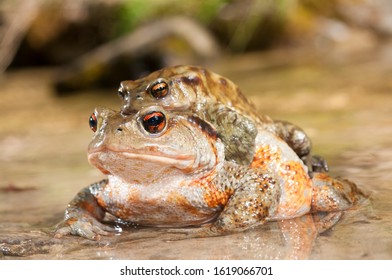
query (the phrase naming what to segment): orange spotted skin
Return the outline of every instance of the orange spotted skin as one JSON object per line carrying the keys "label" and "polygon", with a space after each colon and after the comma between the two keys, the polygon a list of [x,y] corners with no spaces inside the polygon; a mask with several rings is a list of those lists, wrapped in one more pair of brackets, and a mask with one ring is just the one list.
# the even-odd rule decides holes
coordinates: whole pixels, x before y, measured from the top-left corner
{"label": "orange spotted skin", "polygon": [[289,217],[293,217],[300,216],[310,211],[312,199],[312,183],[302,163],[297,161],[283,161],[282,158],[281,151],[275,147],[270,145],[263,145],[258,148],[255,154],[251,167],[254,168],[259,168],[263,170],[268,170],[272,164],[273,165],[276,173],[284,182],[279,206],[276,213],[272,219],[283,219]]}
{"label": "orange spotted skin", "polygon": [[284,218],[300,216],[310,211],[311,206],[312,196],[312,186],[311,181],[306,171],[304,171],[303,167],[300,163],[296,162],[290,162],[285,164],[282,169],[284,170],[279,173],[285,180],[284,189],[285,197],[281,201],[275,218]]}
{"label": "orange spotted skin", "polygon": [[322,173],[316,173],[312,180],[313,184],[312,195],[312,209],[314,212],[323,211],[327,212],[332,211],[337,211],[343,209],[347,209],[359,203],[361,199],[369,197],[359,189],[356,184],[346,179],[339,178],[335,179],[330,177],[326,174]]}
{"label": "orange spotted skin", "polygon": [[269,164],[273,162],[279,164],[280,164],[281,160],[281,155],[280,151],[274,150],[272,150],[270,145],[264,145],[259,147],[256,151],[252,162],[250,166],[253,168],[257,168],[266,169]]}
{"label": "orange spotted skin", "polygon": [[209,208],[223,208],[226,204],[233,192],[233,189],[229,189],[223,190],[225,189],[220,188],[214,183],[214,179],[213,174],[209,174],[211,175],[195,180],[190,184],[195,187],[203,190],[203,199]]}

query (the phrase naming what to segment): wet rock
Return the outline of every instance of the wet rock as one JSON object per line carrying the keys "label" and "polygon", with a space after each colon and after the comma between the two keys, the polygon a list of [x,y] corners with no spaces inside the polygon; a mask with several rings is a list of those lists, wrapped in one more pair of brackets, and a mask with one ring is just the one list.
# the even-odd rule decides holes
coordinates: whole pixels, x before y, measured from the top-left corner
{"label": "wet rock", "polygon": [[5,224],[1,224],[1,228],[2,234],[0,238],[0,251],[5,258],[5,256],[16,257],[24,257],[32,255],[41,254],[48,254],[52,249],[58,242],[50,236],[51,235],[40,230],[34,230],[28,229],[27,225],[24,226],[8,224],[5,230]]}

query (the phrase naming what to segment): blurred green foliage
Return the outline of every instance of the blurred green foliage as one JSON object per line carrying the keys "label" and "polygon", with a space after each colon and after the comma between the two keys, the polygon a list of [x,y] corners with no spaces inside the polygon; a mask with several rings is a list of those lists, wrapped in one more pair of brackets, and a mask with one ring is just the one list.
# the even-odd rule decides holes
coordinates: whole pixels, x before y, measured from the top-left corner
{"label": "blurred green foliage", "polygon": [[[213,35],[220,47],[229,53],[236,52],[258,51],[283,46],[309,45],[317,39],[317,44],[326,38],[340,38],[336,26],[349,30],[353,27],[359,29],[367,28],[372,31],[378,28],[384,33],[388,14],[381,20],[368,11],[367,0],[186,0],[89,0],[77,1],[49,0],[31,0],[31,2],[41,3],[39,14],[29,27],[19,48],[19,52],[14,60],[14,65],[22,65],[26,62],[42,65],[62,63],[83,54],[96,47],[117,38],[128,34],[144,24],[175,16],[182,16],[192,18]],[[188,45],[183,45],[181,39],[174,36],[167,38],[160,47],[172,50],[174,45],[185,52]],[[25,11],[19,7],[19,11],[22,16],[8,17],[21,20]],[[8,2],[10,8],[15,0],[0,0]],[[6,10],[0,10],[0,22],[2,14],[7,15]],[[15,12],[19,6],[15,5]],[[144,36],[149,36],[148,31]],[[358,11],[362,4],[362,10]]]}
{"label": "blurred green foliage", "polygon": [[220,8],[225,4],[232,1],[228,0],[200,0],[202,1],[194,0],[187,1],[171,0],[126,0],[120,7],[118,17],[118,31],[120,35],[128,32],[143,23],[166,16],[183,15],[193,17],[202,23],[207,24],[215,18]]}
{"label": "blurred green foliage", "polygon": [[143,23],[169,16],[181,15],[193,18],[211,30],[223,45],[234,51],[240,51],[267,48],[283,40],[290,40],[290,35],[304,34],[311,29],[315,18],[320,15],[332,15],[338,3],[347,0],[190,0],[186,1],[178,0],[124,0],[119,6],[116,18],[117,36],[127,33]]}

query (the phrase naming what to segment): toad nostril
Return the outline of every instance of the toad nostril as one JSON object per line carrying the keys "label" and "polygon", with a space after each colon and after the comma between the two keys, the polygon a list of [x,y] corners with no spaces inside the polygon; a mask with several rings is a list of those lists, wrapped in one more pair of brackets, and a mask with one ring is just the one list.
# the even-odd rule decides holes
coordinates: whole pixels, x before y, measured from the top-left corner
{"label": "toad nostril", "polygon": [[117,130],[118,132],[122,132],[124,130],[120,127],[118,127]]}

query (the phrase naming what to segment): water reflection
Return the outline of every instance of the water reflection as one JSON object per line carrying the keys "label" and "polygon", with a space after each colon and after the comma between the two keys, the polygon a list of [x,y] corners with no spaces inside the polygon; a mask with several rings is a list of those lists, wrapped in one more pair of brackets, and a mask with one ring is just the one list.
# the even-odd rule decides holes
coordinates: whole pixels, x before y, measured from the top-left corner
{"label": "water reflection", "polygon": [[264,225],[245,232],[222,236],[199,238],[192,238],[193,229],[189,229],[187,233],[183,230],[179,233],[174,230],[147,228],[141,229],[129,228],[124,230],[123,233],[108,237],[104,237],[98,242],[88,240],[78,237],[67,237],[60,239],[53,238],[52,229],[38,229],[33,230],[28,226],[23,227],[11,224],[0,229],[6,232],[0,239],[0,248],[5,258],[13,257],[48,259],[178,259],[308,259],[311,255],[314,243],[319,233],[325,231],[334,226],[341,216],[341,213],[330,213],[328,214],[310,214],[294,219],[268,223]]}

